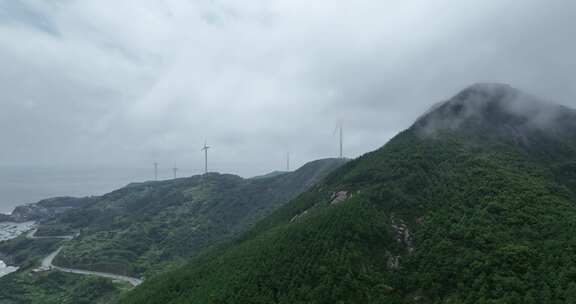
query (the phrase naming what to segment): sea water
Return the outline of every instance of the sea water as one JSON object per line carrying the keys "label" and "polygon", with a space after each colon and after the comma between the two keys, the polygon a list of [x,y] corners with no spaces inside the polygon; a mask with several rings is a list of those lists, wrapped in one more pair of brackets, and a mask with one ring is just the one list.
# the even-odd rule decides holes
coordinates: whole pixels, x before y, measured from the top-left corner
{"label": "sea water", "polygon": [[[105,194],[133,182],[143,182],[154,178],[153,168],[143,169],[96,168],[84,169],[40,168],[30,168],[0,167],[0,213],[10,214],[16,206],[37,202],[43,199],[60,196],[71,196],[80,197]],[[34,222],[20,223],[14,223],[0,222],[0,241],[11,239],[32,228]],[[0,260],[0,276],[16,271],[17,267],[6,266],[5,262]],[[171,168],[167,167],[159,170],[158,179],[169,179],[173,177]],[[181,170],[179,175],[183,176],[187,174],[186,170]]]}
{"label": "sea water", "polygon": [[[31,229],[35,226],[35,222],[30,221],[28,222],[19,223],[5,222],[0,222],[0,241],[3,241],[15,238],[21,234]],[[16,271],[18,270],[18,267],[12,266],[7,266],[4,261],[0,260],[0,277]]]}
{"label": "sea water", "polygon": [[[28,168],[12,168],[0,167],[0,213],[10,213],[16,206],[36,202],[43,199],[59,196],[74,196],[79,197],[104,194],[122,187],[132,182],[140,182],[153,179],[153,169],[106,169],[102,168],[82,169],[68,169]],[[167,168],[159,172],[160,178],[169,178],[171,174],[171,169]]]}
{"label": "sea water", "polygon": [[[34,168],[12,168],[0,167],[0,213],[10,214],[14,207],[25,204],[34,203],[43,199],[59,196],[74,196],[79,197],[95,195],[101,195],[122,187],[132,182],[136,182],[150,180],[151,170],[141,169],[60,169]],[[0,242],[14,238],[33,227],[34,222],[18,223],[0,222]],[[19,267],[8,266],[0,259],[0,277],[17,270]],[[165,174],[160,176],[168,178],[170,174]]]}

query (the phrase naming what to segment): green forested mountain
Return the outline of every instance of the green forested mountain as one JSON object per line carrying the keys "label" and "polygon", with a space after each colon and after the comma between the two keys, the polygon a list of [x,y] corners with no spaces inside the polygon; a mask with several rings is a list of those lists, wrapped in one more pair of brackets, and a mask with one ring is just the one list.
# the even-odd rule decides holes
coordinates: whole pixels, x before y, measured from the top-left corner
{"label": "green forested mountain", "polygon": [[[80,235],[73,240],[66,240],[46,238],[31,239],[23,235],[15,239],[0,243],[0,254],[20,267],[20,271],[0,278],[0,303],[76,304],[81,303],[110,303],[131,286],[103,278],[82,276],[57,271],[35,272],[40,260],[60,246],[64,247],[54,264],[73,268],[90,269],[114,273],[148,277],[169,267],[176,267],[180,261],[197,254],[202,250],[245,231],[261,218],[310,187],[347,161],[340,159],[324,159],[311,162],[292,172],[276,172],[268,176],[246,179],[234,175],[211,173],[206,175],[167,181],[136,183],[103,196],[81,199],[81,203],[68,210],[43,219],[36,234],[42,236],[71,234],[81,231]],[[42,206],[49,204],[59,207],[69,199],[44,200]]]}
{"label": "green forested mountain", "polygon": [[172,303],[527,303],[575,303],[576,296],[576,112],[564,107],[548,104],[505,85],[482,84],[469,87],[449,100],[437,105],[380,149],[347,163],[311,189],[267,217],[239,239],[201,255],[185,266],[150,279],[123,298],[122,303]]}
{"label": "green forested mountain", "polygon": [[67,243],[55,261],[57,265],[137,276],[148,276],[157,271],[163,270],[167,263],[173,263],[196,254],[203,249],[220,241],[244,231],[255,222],[323,178],[328,173],[346,161],[338,159],[325,159],[312,162],[295,171],[276,174],[268,178],[246,179],[234,175],[213,173],[167,181],[136,183],[103,196],[87,206],[70,211],[45,222],[39,228],[38,235],[62,235],[81,231],[80,236]]}

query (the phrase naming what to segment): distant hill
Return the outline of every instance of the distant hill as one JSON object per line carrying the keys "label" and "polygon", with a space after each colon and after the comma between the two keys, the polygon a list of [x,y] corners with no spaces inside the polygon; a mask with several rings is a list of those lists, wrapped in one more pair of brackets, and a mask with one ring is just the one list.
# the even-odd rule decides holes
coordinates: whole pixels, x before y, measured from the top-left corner
{"label": "distant hill", "polygon": [[275,171],[262,175],[252,177],[252,179],[256,179],[265,178],[273,177],[281,175],[288,173],[288,171]]}
{"label": "distant hill", "polygon": [[57,265],[137,276],[149,276],[155,272],[165,270],[166,265],[176,263],[226,239],[245,231],[257,221],[312,186],[333,170],[344,164],[345,160],[333,159],[324,159],[311,162],[295,171],[253,179],[244,179],[236,175],[214,173],[165,181],[136,183],[100,197],[96,200],[80,208],[66,212],[43,222],[39,228],[37,235],[65,235],[81,231],[80,237],[68,242],[55,261]]}
{"label": "distant hill", "polygon": [[150,279],[127,295],[121,303],[158,303],[425,303],[576,303],[576,143],[576,114],[574,110],[544,102],[506,85],[496,84],[478,84],[464,90],[449,100],[437,105],[381,148],[347,163],[312,188],[261,221],[240,239],[206,253],[180,268]]}
{"label": "distant hill", "polygon": [[36,221],[45,220],[67,211],[91,204],[99,198],[95,196],[93,197],[85,197],[81,198],[69,197],[56,197],[42,200],[38,202],[19,206],[14,209],[11,214],[0,214],[0,222],[9,221],[15,222]]}

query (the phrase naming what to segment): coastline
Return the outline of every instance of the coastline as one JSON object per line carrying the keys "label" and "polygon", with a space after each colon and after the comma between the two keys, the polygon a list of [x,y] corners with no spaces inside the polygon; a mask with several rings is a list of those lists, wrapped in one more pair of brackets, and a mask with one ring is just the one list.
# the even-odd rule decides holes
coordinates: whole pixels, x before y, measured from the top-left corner
{"label": "coastline", "polygon": [[0,222],[0,242],[12,239],[17,237],[23,233],[32,229],[36,225],[36,221],[27,221],[19,223],[15,222]]}
{"label": "coastline", "polygon": [[[37,223],[34,221],[28,221],[20,223],[10,222],[0,222],[0,242],[8,240],[13,239],[30,230],[34,228]],[[7,265],[4,261],[0,260],[0,278],[10,273],[17,271],[20,267]]]}
{"label": "coastline", "polygon": [[1,259],[0,262],[0,278],[2,278],[2,277],[18,270],[20,268],[17,266],[7,266]]}

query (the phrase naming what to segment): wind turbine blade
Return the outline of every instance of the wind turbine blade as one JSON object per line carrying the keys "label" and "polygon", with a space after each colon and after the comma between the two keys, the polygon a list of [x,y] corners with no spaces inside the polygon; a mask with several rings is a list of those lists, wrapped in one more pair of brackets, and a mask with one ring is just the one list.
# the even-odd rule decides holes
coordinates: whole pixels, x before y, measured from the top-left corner
{"label": "wind turbine blade", "polygon": [[335,128],[333,134],[335,135],[342,129],[343,125],[342,119],[339,119],[336,123]]}

